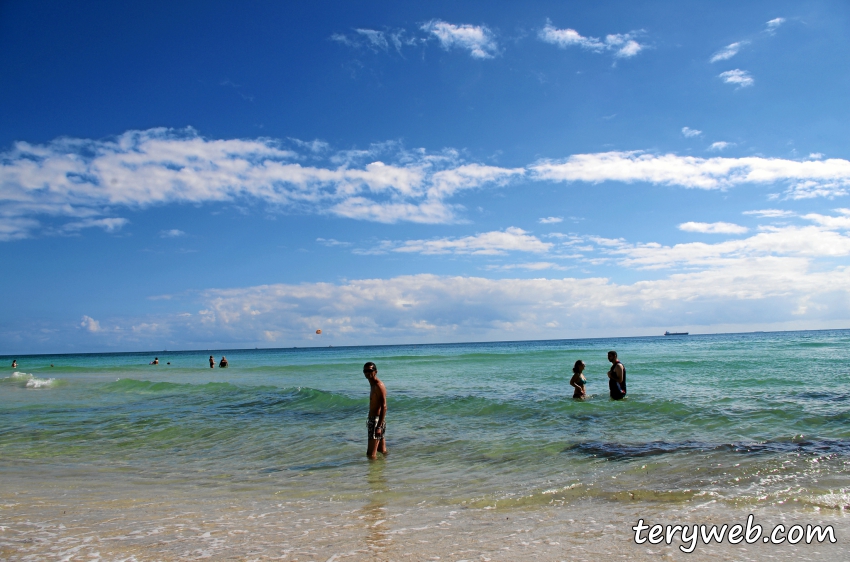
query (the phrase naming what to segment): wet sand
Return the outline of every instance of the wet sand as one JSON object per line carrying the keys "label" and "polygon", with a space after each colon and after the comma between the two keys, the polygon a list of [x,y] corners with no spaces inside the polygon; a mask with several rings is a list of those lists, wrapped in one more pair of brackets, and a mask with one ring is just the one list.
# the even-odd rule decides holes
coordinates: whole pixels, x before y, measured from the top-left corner
{"label": "wet sand", "polygon": [[[285,500],[282,494],[263,495],[254,490],[212,490],[206,494],[198,490],[172,489],[162,494],[154,486],[129,492],[112,486],[93,486],[91,480],[54,483],[31,489],[21,481],[5,480],[0,495],[0,557],[4,560],[274,560],[300,561],[419,560],[485,561],[562,560],[838,560],[850,557],[850,519],[840,510],[778,508],[738,509],[712,501],[691,501],[672,506],[669,502],[589,500],[530,507],[480,508],[424,502],[411,505],[376,486],[368,501]],[[680,552],[677,541],[669,545],[635,544],[632,527],[641,516],[649,524],[744,524],[750,512],[766,530],[777,523],[833,525],[837,540],[836,544],[699,544],[692,554]]]}

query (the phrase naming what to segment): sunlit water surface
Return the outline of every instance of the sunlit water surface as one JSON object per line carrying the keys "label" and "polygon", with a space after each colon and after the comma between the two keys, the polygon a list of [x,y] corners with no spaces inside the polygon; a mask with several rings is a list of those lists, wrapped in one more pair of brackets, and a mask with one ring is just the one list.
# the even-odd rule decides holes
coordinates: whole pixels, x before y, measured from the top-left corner
{"label": "sunlit water surface", "polygon": [[[517,559],[527,556],[502,546],[525,541],[529,557],[561,559],[568,544],[572,552],[598,523],[597,552],[652,556],[628,541],[629,526],[640,512],[691,517],[697,505],[716,515],[757,512],[769,517],[841,516],[850,506],[850,330],[698,336],[440,345],[68,355],[17,357],[19,367],[0,378],[1,556],[11,559],[69,556],[150,559],[213,556],[274,556],[300,560],[380,556],[415,559],[461,549],[442,539],[451,527],[478,538],[492,534],[470,558]],[[365,423],[369,386],[361,371],[365,360],[375,361],[388,390],[388,458],[369,463],[365,458]],[[618,403],[607,398],[607,350],[616,348],[628,371],[629,398]],[[568,381],[577,358],[586,362],[589,399],[574,402]],[[525,521],[529,540],[510,539],[512,518]],[[229,369],[208,368],[209,354],[229,358]],[[404,539],[417,524],[428,539]],[[148,365],[155,354],[161,365]],[[371,540],[360,529],[375,531]]]}

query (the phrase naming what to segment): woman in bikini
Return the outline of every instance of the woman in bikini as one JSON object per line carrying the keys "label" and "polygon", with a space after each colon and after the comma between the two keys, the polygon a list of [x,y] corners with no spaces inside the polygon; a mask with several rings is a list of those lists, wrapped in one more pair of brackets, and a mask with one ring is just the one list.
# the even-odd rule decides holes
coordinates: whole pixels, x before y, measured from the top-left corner
{"label": "woman in bikini", "polygon": [[581,360],[577,360],[574,365],[573,370],[573,375],[569,383],[575,389],[573,397],[575,399],[582,399],[586,398],[585,386],[587,381],[586,380],[582,373],[585,368],[585,363]]}

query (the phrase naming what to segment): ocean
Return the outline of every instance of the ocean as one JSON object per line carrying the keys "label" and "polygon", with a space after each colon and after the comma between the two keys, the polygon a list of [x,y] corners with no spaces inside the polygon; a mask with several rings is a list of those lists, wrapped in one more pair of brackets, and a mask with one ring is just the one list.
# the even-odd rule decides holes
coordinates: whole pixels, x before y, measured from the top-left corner
{"label": "ocean", "polygon": [[[543,341],[287,349],[177,351],[3,357],[0,378],[0,556],[3,560],[169,560],[173,559],[394,560],[541,560],[703,558],[848,559],[850,490],[850,330]],[[701,545],[688,556],[673,544],[636,544],[632,527],[641,518],[651,522],[687,524],[744,523],[749,513],[764,525],[820,524],[834,526],[836,543]],[[369,385],[361,372],[365,361],[374,361],[388,390],[387,457],[370,462],[365,455]],[[614,402],[608,398],[606,351],[615,349],[628,371],[628,399]],[[568,382],[577,359],[585,361],[588,399],[575,401]],[[228,356],[228,369],[209,369],[208,356]]]}

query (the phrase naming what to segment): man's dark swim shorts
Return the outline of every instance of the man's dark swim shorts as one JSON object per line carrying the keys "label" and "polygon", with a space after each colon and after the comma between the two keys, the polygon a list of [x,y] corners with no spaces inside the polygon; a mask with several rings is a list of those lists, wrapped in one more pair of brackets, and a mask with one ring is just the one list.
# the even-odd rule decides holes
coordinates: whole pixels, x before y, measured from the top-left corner
{"label": "man's dark swim shorts", "polygon": [[[379,417],[367,419],[367,425],[368,435],[370,439],[379,440],[385,438],[386,426],[386,420],[384,420],[384,423],[378,426]],[[379,428],[381,431],[380,435],[376,434],[376,432]]]}

